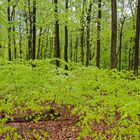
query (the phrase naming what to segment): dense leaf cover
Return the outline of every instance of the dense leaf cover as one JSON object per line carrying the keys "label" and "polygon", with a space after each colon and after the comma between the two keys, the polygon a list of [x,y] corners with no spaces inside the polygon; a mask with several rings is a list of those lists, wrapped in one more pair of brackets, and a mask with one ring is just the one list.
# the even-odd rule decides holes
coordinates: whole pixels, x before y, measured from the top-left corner
{"label": "dense leaf cover", "polygon": [[[13,121],[15,118],[15,116],[23,117],[27,120],[33,116],[33,115],[40,114],[33,118],[33,122],[35,123],[43,119],[42,114],[53,108],[52,104],[56,104],[60,106],[66,106],[71,112],[71,114],[76,114],[79,118],[77,125],[80,125],[81,131],[78,138],[89,136],[95,139],[99,137],[103,139],[108,137],[114,139],[117,137],[121,139],[123,137],[132,138],[138,140],[140,137],[140,92],[140,80],[133,75],[133,73],[126,71],[118,72],[115,70],[107,70],[99,69],[95,67],[81,67],[73,65],[70,66],[72,70],[67,72],[60,68],[56,68],[53,64],[52,60],[45,60],[43,61],[15,62],[7,62],[1,61],[0,64],[0,136],[5,135],[9,140],[12,136],[14,139],[22,137],[15,128],[7,125],[8,120]],[[49,137],[49,133],[45,132],[35,132],[36,130],[29,133],[35,133],[36,139],[40,139],[40,134],[44,139]],[[56,110],[56,115],[52,114],[52,118],[58,115],[59,111]]]}

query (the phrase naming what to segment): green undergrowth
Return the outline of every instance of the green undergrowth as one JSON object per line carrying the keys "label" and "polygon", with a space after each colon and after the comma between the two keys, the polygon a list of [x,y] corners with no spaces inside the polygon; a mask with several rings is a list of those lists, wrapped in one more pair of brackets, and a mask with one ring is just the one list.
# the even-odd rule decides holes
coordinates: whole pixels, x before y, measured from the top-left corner
{"label": "green undergrowth", "polygon": [[[51,65],[51,60],[43,60],[45,61],[15,62],[8,62],[0,61],[0,113],[5,115],[5,117],[0,119],[1,126],[0,133],[4,134],[7,130],[5,124],[8,119],[14,116],[30,116],[31,113],[41,112],[49,110],[51,107],[51,102],[54,102],[60,105],[70,105],[74,107],[72,113],[78,115],[80,119],[78,124],[82,129],[79,135],[79,138],[85,136],[90,136],[94,139],[100,138],[103,139],[110,137],[113,139],[117,138],[121,138],[126,136],[128,138],[139,139],[140,131],[140,80],[134,76],[132,72],[125,71],[119,72],[115,70],[109,70],[99,69],[95,67],[88,67],[88,68],[77,66],[70,66],[75,69],[67,72],[60,68],[56,69],[56,68],[52,63]],[[21,136],[17,133],[14,134],[19,137]],[[10,134],[6,137],[10,137]],[[8,126],[8,131],[10,130]]]}

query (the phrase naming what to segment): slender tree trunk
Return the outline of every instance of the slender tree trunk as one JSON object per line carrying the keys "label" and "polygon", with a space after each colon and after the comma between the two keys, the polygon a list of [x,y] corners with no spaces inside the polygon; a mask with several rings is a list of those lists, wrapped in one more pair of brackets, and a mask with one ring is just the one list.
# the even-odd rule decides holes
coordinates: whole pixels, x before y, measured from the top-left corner
{"label": "slender tree trunk", "polygon": [[[66,25],[65,28],[65,43],[64,56],[65,61],[68,63],[68,29]],[[65,70],[68,70],[68,65],[66,63],[65,68]]]}
{"label": "slender tree trunk", "polygon": [[140,0],[138,0],[137,12],[136,27],[135,43],[135,51],[134,66],[134,74],[137,75],[138,75],[138,71],[139,61],[139,48],[140,34]]}
{"label": "slender tree trunk", "polygon": [[[47,33],[46,40],[46,44],[45,42],[46,46],[45,44],[44,55],[44,59],[46,59],[47,55],[48,48],[49,44],[49,35]],[[49,58],[52,56],[48,55]]]}
{"label": "slender tree trunk", "polygon": [[121,71],[121,62],[122,50],[122,38],[123,34],[122,36],[122,31],[120,31],[120,39],[119,52],[119,71]]}
{"label": "slender tree trunk", "polygon": [[122,44],[123,32],[123,28],[125,20],[125,17],[124,17],[121,22],[120,36],[120,40],[119,51],[119,71],[121,71],[121,63],[122,49]]}
{"label": "slender tree trunk", "polygon": [[[16,61],[17,53],[16,43],[15,32],[15,25],[13,25],[13,37],[14,51],[14,58]],[[12,14],[13,13],[12,17],[12,21],[15,21],[15,9],[16,5],[14,5],[13,8]]]}
{"label": "slender tree trunk", "polygon": [[[43,35],[41,43],[41,48],[40,59],[43,59],[44,55],[43,56],[44,50],[44,46],[46,45],[45,42],[46,44],[44,37]],[[47,45],[46,48],[47,50]],[[47,40],[46,39],[46,41],[47,41]]]}
{"label": "slender tree trunk", "polygon": [[130,46],[132,46],[132,49],[130,49],[131,53],[130,51],[130,59],[131,57],[130,62],[130,70],[132,70],[134,66],[134,51],[135,47],[133,47],[133,42],[134,38],[132,36],[130,39]]}
{"label": "slender tree trunk", "polygon": [[55,24],[55,58],[57,58],[56,61],[56,66],[59,67],[60,63],[58,59],[60,59],[60,44],[59,31],[59,27],[58,14],[58,0],[54,0],[55,8],[55,12],[54,10],[55,14],[55,21],[56,19]]}
{"label": "slender tree trunk", "polygon": [[[29,24],[28,19],[29,11],[26,10],[26,6],[27,4],[26,0],[24,0],[24,10],[25,12],[24,17],[25,23],[26,37],[27,41],[26,54],[26,60],[27,60],[31,59],[29,57],[29,48],[30,45],[29,41],[30,43],[29,29]],[[28,7],[28,9],[29,9],[29,8]],[[22,30],[22,27],[21,28]]]}
{"label": "slender tree trunk", "polygon": [[[12,59],[11,45],[11,27],[9,23],[8,26],[8,58],[10,62]],[[8,0],[8,5],[7,12],[7,16],[8,24],[11,20],[10,7],[10,0]]]}
{"label": "slender tree trunk", "polygon": [[[20,21],[19,27],[19,35],[20,33],[19,38],[19,47],[20,59],[22,59],[23,58],[22,53],[22,24]],[[21,21],[22,15],[20,12],[19,16],[19,20]]]}
{"label": "slender tree trunk", "polygon": [[131,70],[131,48],[129,49],[128,58],[128,69]]}
{"label": "slender tree trunk", "polygon": [[81,60],[83,66],[84,64],[84,19],[85,9],[84,11],[86,0],[83,0],[83,6],[82,11],[81,24],[81,34],[80,38],[81,44]]}
{"label": "slender tree trunk", "polygon": [[[134,11],[132,7],[133,7],[132,4],[133,6],[132,2],[134,1],[130,1],[130,8],[132,16],[132,22],[133,20],[132,25],[133,23],[132,27],[133,25],[133,30],[134,32],[136,28],[135,25],[135,15]],[[131,50],[131,56],[130,67],[131,65],[130,69],[132,70],[134,67],[134,56],[135,50],[135,46],[131,46],[133,47]],[[135,37],[131,37],[130,40],[131,45],[132,45],[135,39],[133,38]]]}
{"label": "slender tree trunk", "polygon": [[21,60],[23,56],[22,55],[22,36],[21,29],[21,25],[19,25],[19,31],[20,35],[19,44],[20,54],[20,58]]}
{"label": "slender tree trunk", "polygon": [[[32,18],[31,5],[30,0],[28,0],[28,8],[29,22],[29,30],[28,43],[28,47],[29,53],[28,51],[29,57],[30,60],[32,57],[32,31],[33,33],[32,28]],[[28,24],[28,23],[27,22],[27,24]]]}
{"label": "slender tree trunk", "polygon": [[75,61],[77,64],[78,60],[78,37],[77,35],[75,42]]}
{"label": "slender tree trunk", "polygon": [[110,65],[111,69],[116,68],[117,68],[117,59],[116,54],[117,40],[117,4],[116,0],[111,0],[111,7],[112,11],[111,9],[112,13],[112,29],[111,44],[111,67]]}
{"label": "slender tree trunk", "polygon": [[[50,41],[50,49],[49,54],[50,52],[49,57],[50,58],[52,58],[53,54],[53,49],[55,51],[56,51],[56,47],[55,50],[54,49],[54,39],[53,34],[50,38],[49,43]],[[56,54],[55,53],[55,55],[56,55]]]}
{"label": "slender tree trunk", "polygon": [[[66,63],[68,63],[68,27],[67,27],[67,21],[66,21],[66,25],[65,25],[65,47],[64,47],[64,59]],[[65,8],[66,8],[66,12],[68,12],[68,0],[65,0]],[[65,70],[68,70],[68,65],[67,64],[65,65]],[[68,17],[67,17],[68,18]],[[67,20],[67,19],[66,19]]]}
{"label": "slender tree trunk", "polygon": [[41,55],[41,36],[42,32],[42,28],[41,26],[39,33],[38,45],[37,58],[38,59],[42,58],[40,57]]}
{"label": "slender tree trunk", "polygon": [[93,4],[90,0],[90,2],[87,15],[87,28],[86,26],[87,30],[87,41],[86,39],[87,44],[86,57],[86,66],[89,66],[90,56],[90,26],[91,16],[92,4]]}
{"label": "slender tree trunk", "polygon": [[36,0],[33,0],[33,48],[32,52],[33,50],[32,55],[32,59],[34,60],[36,57]]}
{"label": "slender tree trunk", "polygon": [[70,59],[72,63],[73,50],[72,47],[72,35],[70,35],[70,41],[69,45],[70,53]]}
{"label": "slender tree trunk", "polygon": [[89,66],[90,54],[90,25],[88,25],[87,30],[87,44],[86,57],[86,66]]}
{"label": "slender tree trunk", "polygon": [[97,54],[96,59],[96,65],[99,69],[100,67],[100,39],[101,25],[101,4],[102,0],[98,0],[98,16],[97,29],[97,52],[96,56]]}
{"label": "slender tree trunk", "polygon": [[15,33],[15,27],[13,25],[13,33],[14,31],[13,36],[14,49],[14,58],[16,61],[17,55],[17,50],[16,46]]}

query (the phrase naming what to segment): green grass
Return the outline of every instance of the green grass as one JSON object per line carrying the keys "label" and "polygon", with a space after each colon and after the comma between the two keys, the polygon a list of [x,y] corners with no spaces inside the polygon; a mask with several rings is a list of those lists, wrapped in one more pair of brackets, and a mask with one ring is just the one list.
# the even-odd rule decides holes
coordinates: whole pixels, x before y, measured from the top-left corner
{"label": "green grass", "polygon": [[[132,136],[135,140],[139,139],[138,135],[140,134],[140,80],[134,77],[133,73],[125,71],[121,72],[99,69],[95,67],[88,67],[88,68],[76,66],[72,68],[75,70],[68,71],[68,76],[64,74],[67,72],[62,69],[56,69],[49,59],[44,61],[37,61],[25,63],[17,62],[0,62],[0,112],[6,114],[6,116],[0,120],[1,124],[0,133],[5,133],[9,129],[5,124],[6,120],[11,117],[15,115],[26,116],[30,110],[30,112],[41,112],[50,108],[49,102],[55,101],[58,104],[63,105],[65,104],[74,106],[72,113],[76,114],[80,116],[80,120],[78,123],[82,129],[79,136],[92,136],[95,140],[99,136],[103,139],[109,135],[113,138],[118,137],[122,137],[123,135],[127,135]],[[30,63],[34,63],[37,67],[32,67]],[[100,125],[102,128],[107,127],[103,130],[100,130]],[[17,136],[17,138],[19,134],[15,134]],[[13,132],[12,128],[10,128]]]}

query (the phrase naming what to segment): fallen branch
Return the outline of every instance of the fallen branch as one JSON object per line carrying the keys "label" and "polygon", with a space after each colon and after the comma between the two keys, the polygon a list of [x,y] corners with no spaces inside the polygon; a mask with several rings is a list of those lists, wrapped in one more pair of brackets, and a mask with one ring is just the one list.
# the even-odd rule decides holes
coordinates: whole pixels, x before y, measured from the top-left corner
{"label": "fallen branch", "polygon": [[[19,122],[20,123],[27,122],[31,122],[35,120],[39,121],[48,120],[54,120],[60,116],[60,114],[55,112],[54,109],[51,109],[42,113],[37,113],[33,115],[27,116],[15,116],[12,118],[8,118],[6,121],[6,123],[10,123],[15,122],[15,123]],[[4,115],[0,117],[0,119],[4,119],[5,117],[5,115]]]}

